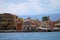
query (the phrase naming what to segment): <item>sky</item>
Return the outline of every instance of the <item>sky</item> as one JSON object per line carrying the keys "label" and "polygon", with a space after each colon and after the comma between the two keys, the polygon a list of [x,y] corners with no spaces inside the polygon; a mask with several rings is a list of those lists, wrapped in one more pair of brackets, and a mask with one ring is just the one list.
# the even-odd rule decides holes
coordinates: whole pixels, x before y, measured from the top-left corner
{"label": "sky", "polygon": [[20,15],[19,18],[24,18],[25,19],[29,17],[32,19],[37,19],[41,21],[42,21],[42,17],[47,16],[49,16],[51,21],[55,21],[60,20],[60,14],[42,14],[40,15],[23,15],[25,16]]}
{"label": "sky", "polygon": [[0,0],[0,13],[9,13],[19,15],[34,15],[47,14],[60,14],[60,0]]}

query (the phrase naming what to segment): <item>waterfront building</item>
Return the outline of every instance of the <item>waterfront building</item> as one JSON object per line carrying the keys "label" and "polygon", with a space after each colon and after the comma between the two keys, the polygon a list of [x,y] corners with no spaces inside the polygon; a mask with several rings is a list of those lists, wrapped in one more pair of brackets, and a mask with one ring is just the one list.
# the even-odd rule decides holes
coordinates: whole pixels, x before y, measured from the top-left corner
{"label": "waterfront building", "polygon": [[0,30],[11,30],[9,29],[14,30],[15,30],[17,26],[16,20],[17,18],[17,16],[9,13],[2,13],[4,14],[0,14]]}
{"label": "waterfront building", "polygon": [[40,22],[41,26],[36,28],[42,30],[47,31],[52,31],[54,26],[54,22],[50,21],[42,21]]}
{"label": "waterfront building", "polygon": [[45,22],[41,22],[41,27],[48,28],[50,28],[50,23],[47,22],[49,21],[43,21]]}
{"label": "waterfront building", "polygon": [[25,19],[24,20],[23,30],[25,31],[27,31],[31,30],[31,18],[29,17]]}
{"label": "waterfront building", "polygon": [[45,16],[43,17],[42,18],[42,22],[41,23],[42,27],[50,27],[50,23],[51,21],[49,16]]}
{"label": "waterfront building", "polygon": [[55,22],[51,21],[50,24],[51,24],[51,28],[54,28],[55,24]]}
{"label": "waterfront building", "polygon": [[36,31],[37,25],[35,21],[33,19],[31,22],[31,29],[32,31]]}
{"label": "waterfront building", "polygon": [[32,20],[34,21],[38,28],[40,25],[40,21],[37,19]]}
{"label": "waterfront building", "polygon": [[55,22],[55,27],[60,28],[60,19],[56,21]]}
{"label": "waterfront building", "polygon": [[17,26],[16,30],[22,30],[23,23],[23,19],[22,18],[18,18]]}

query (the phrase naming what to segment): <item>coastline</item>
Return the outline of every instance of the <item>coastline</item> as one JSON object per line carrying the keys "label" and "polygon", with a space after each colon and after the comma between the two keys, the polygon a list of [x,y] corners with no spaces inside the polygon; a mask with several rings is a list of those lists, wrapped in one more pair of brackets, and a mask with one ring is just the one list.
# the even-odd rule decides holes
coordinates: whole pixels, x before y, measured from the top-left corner
{"label": "coastline", "polygon": [[51,30],[45,31],[47,30],[35,31],[27,31],[15,30],[0,30],[0,33],[12,33],[23,32],[60,32],[60,30],[56,30],[50,31]]}

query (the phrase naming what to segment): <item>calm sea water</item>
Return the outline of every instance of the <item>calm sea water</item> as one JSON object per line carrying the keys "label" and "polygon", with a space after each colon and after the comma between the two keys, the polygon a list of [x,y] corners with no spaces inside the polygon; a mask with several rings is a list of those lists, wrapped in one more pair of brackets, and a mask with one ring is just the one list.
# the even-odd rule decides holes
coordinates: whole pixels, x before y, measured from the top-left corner
{"label": "calm sea water", "polygon": [[0,40],[60,40],[60,32],[31,32],[27,33],[26,31],[26,33],[22,32],[18,33],[0,33]]}

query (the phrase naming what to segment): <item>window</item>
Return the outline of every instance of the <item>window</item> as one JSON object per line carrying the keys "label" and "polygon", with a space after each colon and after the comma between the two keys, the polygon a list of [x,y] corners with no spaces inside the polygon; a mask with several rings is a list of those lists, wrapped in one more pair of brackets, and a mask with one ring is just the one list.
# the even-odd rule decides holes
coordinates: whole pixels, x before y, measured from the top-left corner
{"label": "window", "polygon": [[13,22],[11,21],[13,20],[8,20],[9,23]]}
{"label": "window", "polygon": [[43,24],[42,27],[45,28],[46,28],[46,24]]}

